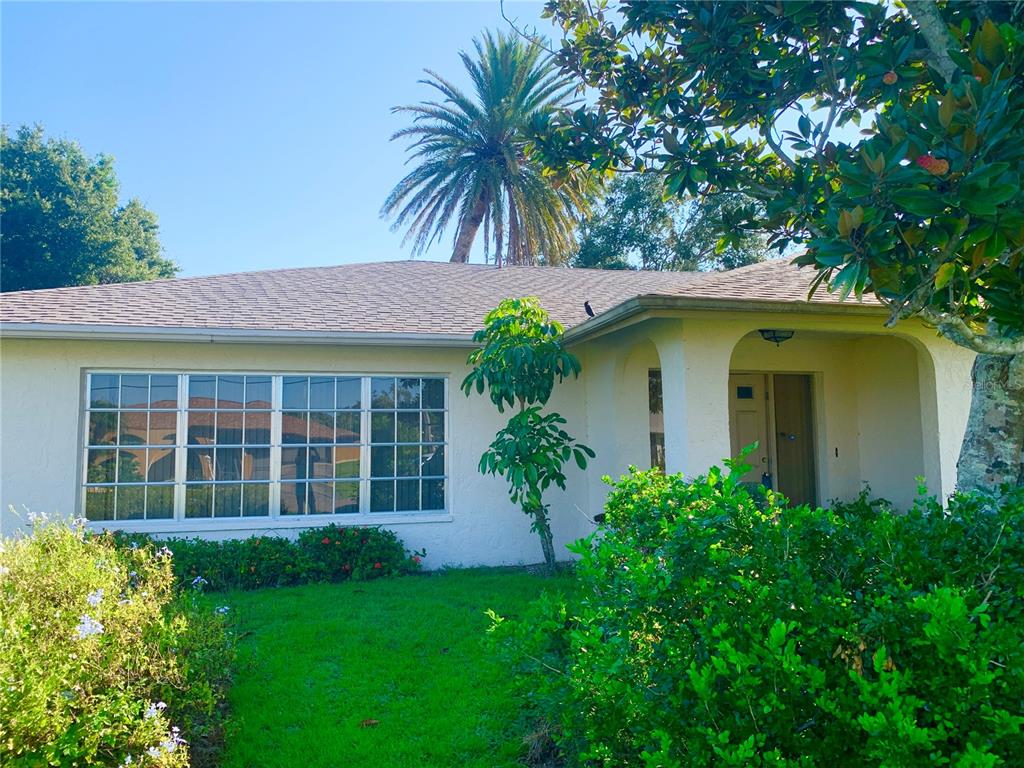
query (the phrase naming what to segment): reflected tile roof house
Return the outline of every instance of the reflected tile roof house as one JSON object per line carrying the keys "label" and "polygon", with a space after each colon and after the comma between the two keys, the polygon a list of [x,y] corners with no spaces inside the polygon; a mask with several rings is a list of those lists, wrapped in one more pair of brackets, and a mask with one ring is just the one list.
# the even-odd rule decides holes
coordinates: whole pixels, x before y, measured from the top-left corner
{"label": "reflected tile roof house", "polygon": [[[502,479],[479,475],[476,462],[504,419],[485,398],[461,394],[467,352],[486,312],[506,297],[533,295],[566,329],[566,341],[583,364],[582,377],[559,386],[549,406],[567,417],[570,431],[598,453],[589,471],[573,473],[567,491],[552,494],[553,528],[561,544],[589,531],[606,492],[599,478],[637,464],[696,474],[757,440],[749,480],[773,485],[795,501],[818,502],[855,495],[865,485],[897,501],[909,501],[919,474],[939,493],[950,491],[968,408],[971,354],[953,346],[916,320],[886,330],[884,308],[872,300],[842,302],[822,289],[807,298],[813,273],[779,259],[723,273],[678,273],[511,267],[404,261],[279,270],[2,294],[0,301],[0,504],[84,516],[94,525],[172,535],[245,536],[258,532],[286,534],[324,523],[391,526],[414,548],[427,547],[428,565],[529,562],[541,556],[523,515],[508,502]],[[18,516],[4,512],[5,533],[22,524]]]}

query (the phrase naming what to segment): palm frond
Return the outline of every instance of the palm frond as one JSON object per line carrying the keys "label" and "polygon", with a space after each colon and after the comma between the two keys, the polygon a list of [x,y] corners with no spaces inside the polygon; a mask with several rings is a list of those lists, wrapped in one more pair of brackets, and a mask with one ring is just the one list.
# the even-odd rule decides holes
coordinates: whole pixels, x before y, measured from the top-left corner
{"label": "palm frond", "polygon": [[[392,229],[407,229],[402,243],[411,243],[414,256],[434,244],[454,224],[453,247],[464,230],[470,236],[482,225],[486,256],[491,250],[497,263],[560,263],[572,249],[575,226],[588,212],[599,183],[591,175],[580,171],[556,183],[527,152],[529,127],[536,116],[570,104],[576,88],[541,49],[510,35],[486,32],[459,56],[468,76],[469,88],[464,90],[432,70],[426,70],[427,77],[420,80],[442,98],[396,107],[391,111],[411,116],[411,124],[393,134],[392,140],[407,140],[407,161],[413,168],[399,181],[383,204],[380,215],[393,218]],[[476,221],[478,201],[485,205],[482,219]]]}

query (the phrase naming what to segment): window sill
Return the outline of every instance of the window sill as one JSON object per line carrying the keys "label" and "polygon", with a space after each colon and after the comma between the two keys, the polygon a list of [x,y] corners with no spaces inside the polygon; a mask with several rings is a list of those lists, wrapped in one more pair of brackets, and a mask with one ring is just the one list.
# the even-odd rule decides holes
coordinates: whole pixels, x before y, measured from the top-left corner
{"label": "window sill", "polygon": [[298,517],[265,517],[241,519],[214,519],[97,521],[92,521],[87,524],[88,529],[93,531],[116,530],[131,533],[183,536],[191,536],[211,532],[247,531],[251,532],[317,528],[333,523],[343,527],[373,527],[383,525],[392,525],[452,522],[453,516],[447,512],[433,513],[402,513],[363,515],[314,515]]}

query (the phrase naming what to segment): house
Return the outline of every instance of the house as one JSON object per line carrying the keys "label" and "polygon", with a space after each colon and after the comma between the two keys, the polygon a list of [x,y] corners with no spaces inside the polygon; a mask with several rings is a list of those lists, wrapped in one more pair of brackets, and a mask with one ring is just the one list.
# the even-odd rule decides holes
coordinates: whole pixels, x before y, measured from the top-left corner
{"label": "house", "polygon": [[566,340],[583,364],[583,376],[558,387],[549,406],[565,415],[571,432],[598,454],[587,473],[572,470],[567,491],[551,494],[553,526],[558,546],[588,532],[606,494],[601,475],[619,475],[631,464],[696,474],[758,440],[749,479],[768,482],[797,501],[816,503],[855,496],[868,483],[874,493],[907,504],[921,475],[934,493],[949,494],[969,406],[971,356],[914,319],[886,330],[884,309],[870,300],[841,302],[823,290],[806,300],[812,274],[777,260],[724,273],[617,272],[397,261],[11,293],[0,298],[0,479],[5,533],[22,523],[7,507],[87,516],[91,525],[166,535],[235,536],[287,532],[328,522],[393,527],[410,547],[427,549],[430,565],[537,562],[541,552],[525,516],[508,502],[503,479],[478,474],[476,463],[503,420],[486,398],[461,394],[466,356],[485,313],[505,297],[532,295],[566,328]]}

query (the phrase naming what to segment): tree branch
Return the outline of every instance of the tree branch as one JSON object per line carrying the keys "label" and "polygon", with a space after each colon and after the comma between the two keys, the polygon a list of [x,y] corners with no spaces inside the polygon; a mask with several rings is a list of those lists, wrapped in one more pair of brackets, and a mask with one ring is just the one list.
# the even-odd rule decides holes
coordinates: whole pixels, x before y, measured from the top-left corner
{"label": "tree branch", "polygon": [[957,66],[948,53],[953,40],[941,15],[935,0],[905,0],[905,6],[917,25],[931,53],[931,63],[947,82],[951,81]]}
{"label": "tree branch", "polygon": [[778,158],[782,160],[789,169],[795,172],[797,169],[797,165],[794,160],[787,155],[779,143],[774,140],[772,133],[774,125],[774,121],[765,121],[762,132],[762,136]]}
{"label": "tree branch", "polygon": [[943,336],[959,345],[979,353],[1003,356],[1010,356],[1024,354],[1024,337],[1011,338],[1007,337],[998,337],[987,334],[979,335],[961,318],[926,307],[920,310],[919,316],[936,327]]}

